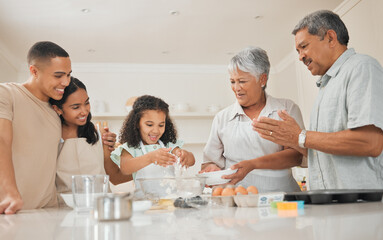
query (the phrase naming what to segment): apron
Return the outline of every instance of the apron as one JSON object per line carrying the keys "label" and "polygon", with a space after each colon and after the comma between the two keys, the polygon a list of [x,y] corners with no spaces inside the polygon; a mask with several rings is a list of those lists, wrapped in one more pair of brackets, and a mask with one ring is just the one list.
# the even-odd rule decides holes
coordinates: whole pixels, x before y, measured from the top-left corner
{"label": "apron", "polygon": [[[103,147],[102,142],[100,137],[99,141],[93,145],[89,144],[86,140],[86,138],[71,138],[61,142],[61,150],[57,159],[56,187],[58,193],[72,193],[72,175],[92,175],[105,174],[104,163]],[[59,195],[59,201],[60,205],[64,202]]]}
{"label": "apron", "polygon": [[[233,165],[238,163],[244,160],[248,160],[260,157],[265,154],[269,154],[281,151],[283,147],[270,141],[262,139],[258,134],[258,133],[252,130],[251,121],[241,121],[239,116],[235,121],[232,126],[225,129],[224,138],[222,139],[224,147],[224,151],[223,156],[225,157],[226,161],[225,169],[229,169]],[[260,192],[269,192],[282,191],[286,192],[299,191],[299,187],[292,175],[291,169],[278,170],[256,169],[252,171],[241,181],[236,185],[241,185],[246,188],[251,185],[256,186]],[[234,142],[239,142],[242,144],[231,144]]]}
{"label": "apron", "polygon": [[[135,194],[136,197],[143,197],[143,193],[139,182],[138,179],[147,178],[160,178],[173,177],[175,176],[174,171],[174,166],[170,166],[164,167],[152,163],[136,172],[134,180],[136,189]],[[148,152],[145,145],[140,140],[140,147],[143,154],[144,155],[148,153]],[[160,148],[165,148],[165,146],[161,140],[158,141]]]}

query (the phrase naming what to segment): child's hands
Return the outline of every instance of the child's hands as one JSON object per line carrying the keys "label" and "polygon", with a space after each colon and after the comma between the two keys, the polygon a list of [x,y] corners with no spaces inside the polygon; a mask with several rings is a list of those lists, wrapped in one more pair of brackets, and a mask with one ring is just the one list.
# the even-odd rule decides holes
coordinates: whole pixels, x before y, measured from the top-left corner
{"label": "child's hands", "polygon": [[176,157],[169,153],[169,151],[172,149],[170,148],[161,148],[159,149],[148,153],[148,157],[150,157],[150,162],[163,167],[167,167],[169,165],[173,165],[176,161]]}
{"label": "child's hands", "polygon": [[194,165],[195,161],[194,155],[190,152],[187,151],[183,149],[180,149],[178,148],[175,155],[180,158],[180,164],[183,166],[190,166]]}

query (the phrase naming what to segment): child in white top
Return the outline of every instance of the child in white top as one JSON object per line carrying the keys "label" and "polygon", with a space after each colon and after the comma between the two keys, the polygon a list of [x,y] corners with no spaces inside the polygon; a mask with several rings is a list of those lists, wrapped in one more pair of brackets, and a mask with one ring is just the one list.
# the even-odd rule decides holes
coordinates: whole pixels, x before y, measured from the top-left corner
{"label": "child in white top", "polygon": [[111,155],[111,159],[118,165],[124,174],[132,174],[136,184],[136,188],[139,189],[139,185],[136,181],[141,178],[146,178],[169,177],[174,176],[174,166],[179,156],[179,161],[182,166],[192,166],[196,162],[193,154],[181,148],[184,142],[177,140],[177,133],[174,125],[169,116],[169,105],[161,99],[149,95],[145,95],[138,98],[133,104],[133,108],[125,120],[122,128],[120,132],[119,142],[124,143],[114,150]]}

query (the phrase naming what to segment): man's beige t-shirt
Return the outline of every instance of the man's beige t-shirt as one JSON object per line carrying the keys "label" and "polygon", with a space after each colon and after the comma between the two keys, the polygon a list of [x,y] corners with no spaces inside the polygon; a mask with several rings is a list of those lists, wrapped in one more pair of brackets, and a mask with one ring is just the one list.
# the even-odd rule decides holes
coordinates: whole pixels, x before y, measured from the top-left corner
{"label": "man's beige t-shirt", "polygon": [[7,119],[12,121],[13,131],[12,156],[17,186],[23,200],[23,209],[30,209],[57,206],[57,201],[55,185],[56,165],[56,161],[58,153],[58,147],[61,136],[61,124],[59,118],[48,102],[43,102],[30,93],[25,87],[17,83],[5,83],[0,85],[0,118]]}

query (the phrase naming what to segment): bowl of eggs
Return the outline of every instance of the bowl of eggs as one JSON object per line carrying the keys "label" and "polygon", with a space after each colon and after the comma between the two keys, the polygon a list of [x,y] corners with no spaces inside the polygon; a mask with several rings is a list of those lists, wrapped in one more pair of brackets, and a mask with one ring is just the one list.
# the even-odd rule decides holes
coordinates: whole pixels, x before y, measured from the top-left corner
{"label": "bowl of eggs", "polygon": [[212,201],[216,204],[230,207],[239,206],[235,200],[237,196],[247,196],[245,197],[250,198],[253,196],[258,196],[258,189],[254,186],[250,186],[246,188],[240,185],[236,187],[233,185],[228,185],[224,186],[217,186],[213,187],[212,192]]}

